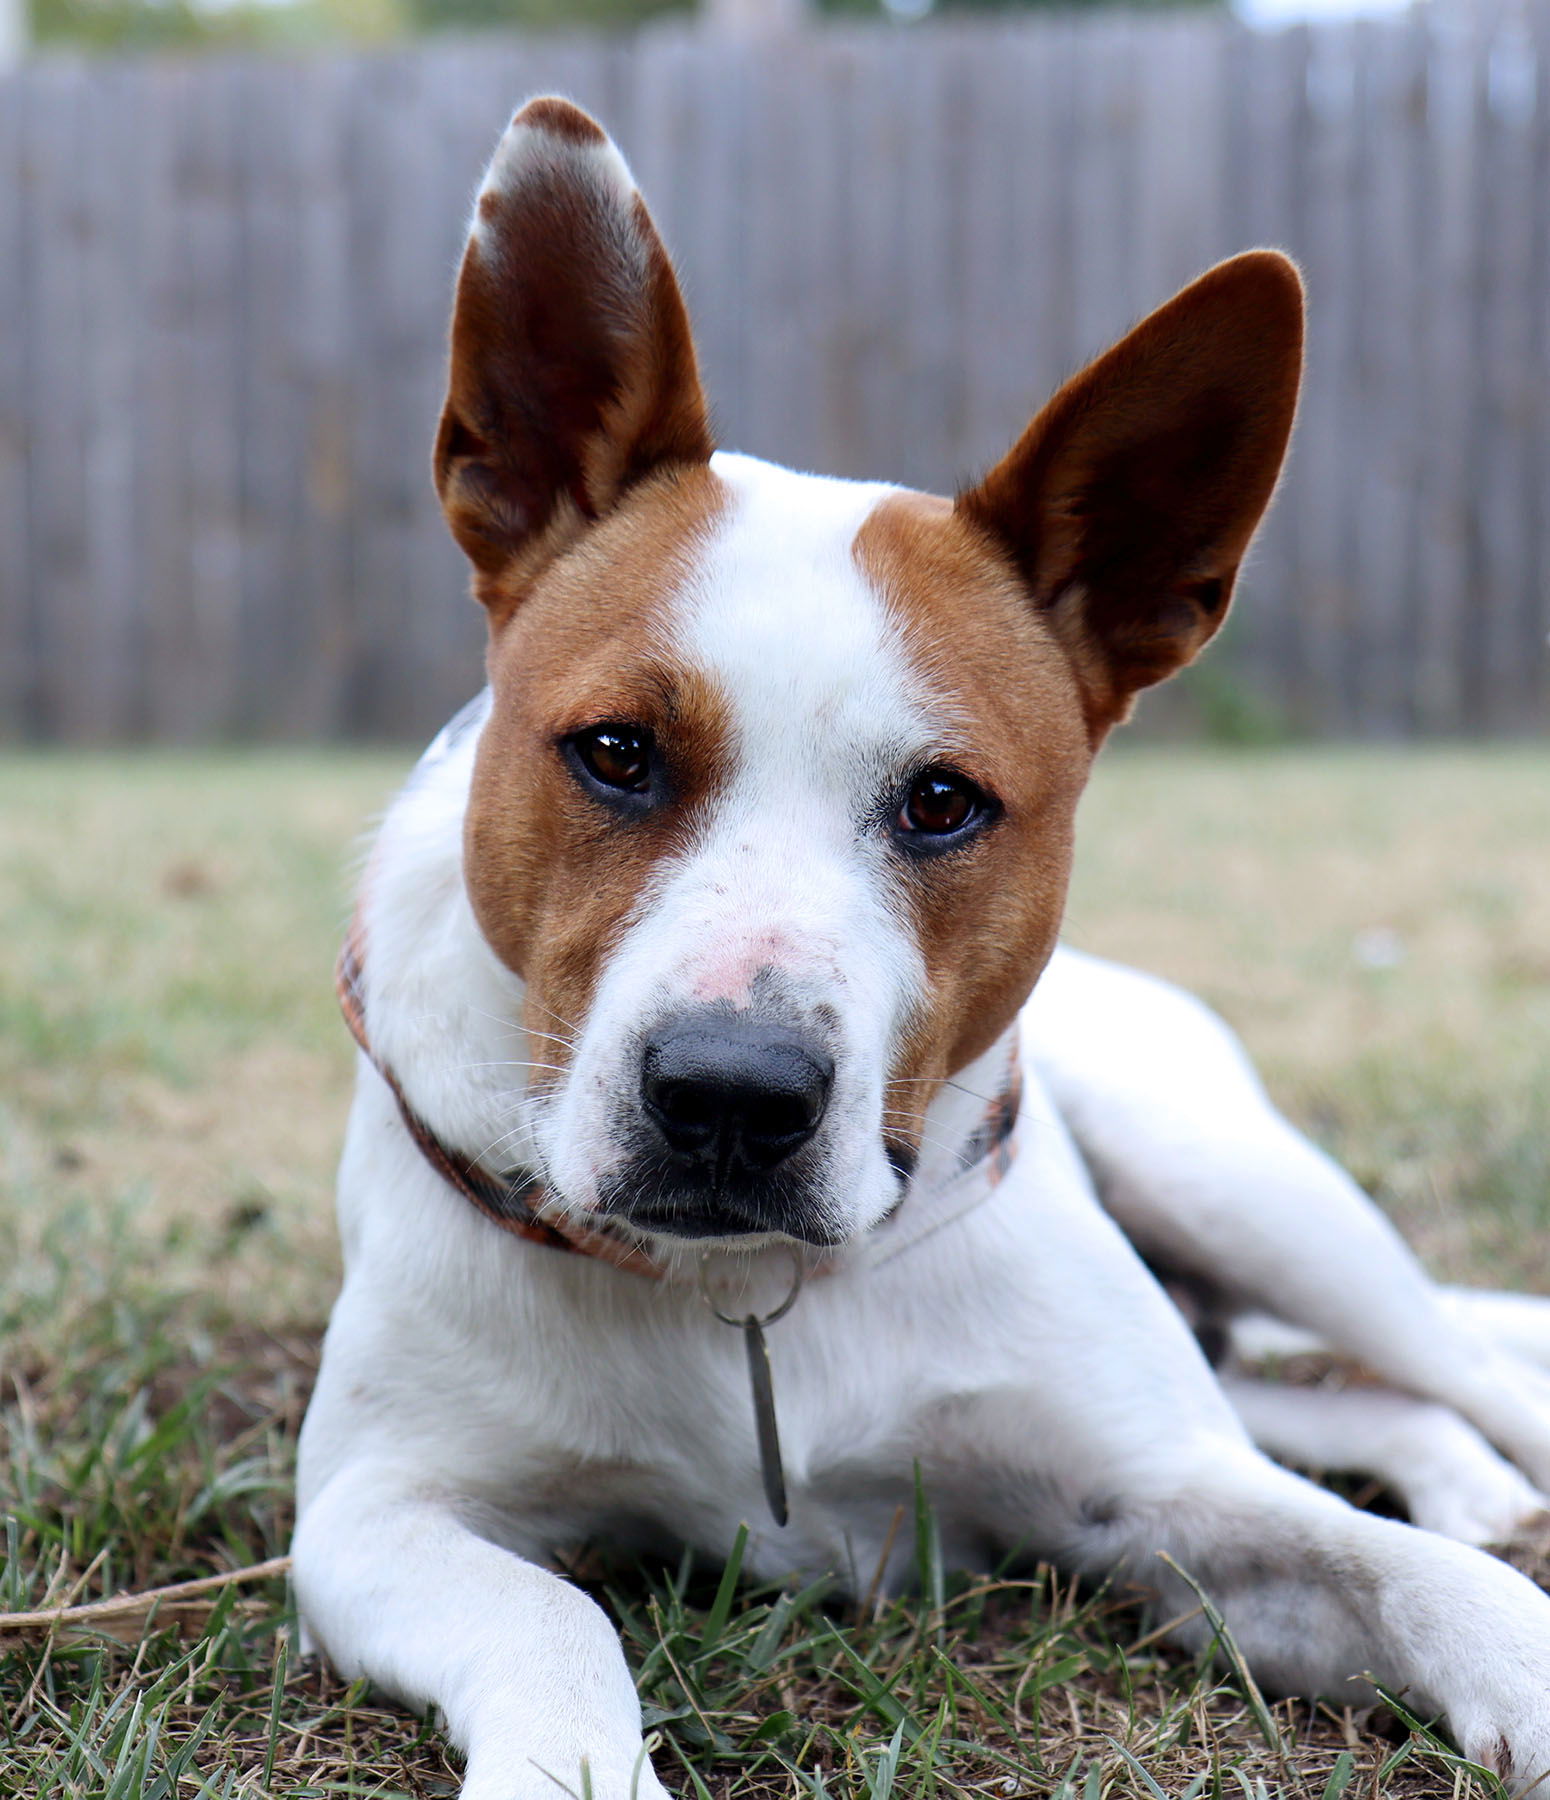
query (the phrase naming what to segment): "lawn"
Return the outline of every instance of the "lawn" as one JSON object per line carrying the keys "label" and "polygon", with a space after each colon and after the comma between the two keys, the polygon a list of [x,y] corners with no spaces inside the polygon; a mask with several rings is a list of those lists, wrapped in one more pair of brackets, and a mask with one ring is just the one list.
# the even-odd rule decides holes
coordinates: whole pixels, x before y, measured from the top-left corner
{"label": "lawn", "polygon": [[[293,1441],[337,1271],[329,1182],[348,1097],[350,1046],[332,1005],[330,963],[348,907],[349,848],[407,766],[401,754],[5,756],[0,768],[0,1399],[8,1445],[0,1491],[6,1526],[0,1612],[85,1603],[248,1567],[285,1552]],[[1239,1026],[1287,1110],[1353,1167],[1441,1273],[1550,1290],[1550,780],[1542,750],[1208,752],[1130,747],[1110,756],[1086,803],[1068,936],[1193,984]],[[1281,1704],[1160,1652],[1119,1596],[1073,1593],[1055,1579],[969,1583],[936,1566],[926,1519],[917,1525],[923,1597],[858,1616],[817,1596],[740,1591],[684,1570],[590,1567],[579,1572],[620,1616],[670,1782],[684,1791],[734,1797],[938,1795],[1413,1797],[1494,1792],[1400,1720]],[[429,1729],[299,1659],[282,1577],[244,1580],[48,1632],[0,1625],[0,1795],[163,1799],[455,1793],[456,1770]]]}

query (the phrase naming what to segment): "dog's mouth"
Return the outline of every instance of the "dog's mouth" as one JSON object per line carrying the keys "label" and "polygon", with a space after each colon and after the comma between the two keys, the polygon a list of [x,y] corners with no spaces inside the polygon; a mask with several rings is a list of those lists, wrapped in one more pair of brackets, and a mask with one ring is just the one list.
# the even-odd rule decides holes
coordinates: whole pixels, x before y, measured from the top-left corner
{"label": "dog's mouth", "polygon": [[836,1248],[848,1235],[837,1224],[825,1199],[821,1169],[782,1171],[779,1177],[745,1178],[715,1183],[669,1164],[659,1157],[637,1153],[600,1191],[596,1210],[604,1218],[643,1235],[717,1243],[782,1240],[822,1249]]}

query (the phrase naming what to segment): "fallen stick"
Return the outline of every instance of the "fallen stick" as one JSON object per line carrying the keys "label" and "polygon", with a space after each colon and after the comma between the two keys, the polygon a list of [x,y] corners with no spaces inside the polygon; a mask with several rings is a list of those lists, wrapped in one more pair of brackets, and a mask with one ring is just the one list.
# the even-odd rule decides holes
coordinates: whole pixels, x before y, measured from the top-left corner
{"label": "fallen stick", "polygon": [[153,1606],[166,1601],[174,1604],[240,1583],[262,1580],[288,1572],[292,1559],[287,1555],[232,1571],[90,1603],[28,1612],[0,1613],[0,1634],[49,1630],[59,1626],[86,1626],[121,1615],[147,1611]]}

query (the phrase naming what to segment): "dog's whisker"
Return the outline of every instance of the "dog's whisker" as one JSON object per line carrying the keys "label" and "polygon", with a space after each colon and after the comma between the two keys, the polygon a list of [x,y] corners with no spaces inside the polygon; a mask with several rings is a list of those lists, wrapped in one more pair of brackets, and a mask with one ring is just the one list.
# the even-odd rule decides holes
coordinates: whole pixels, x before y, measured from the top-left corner
{"label": "dog's whisker", "polygon": [[[1037,1130],[1065,1130],[1057,1114],[1050,1112],[1041,1112],[1029,1104],[1025,1090],[1018,1106],[1017,1125],[1019,1130],[1026,1128]],[[969,1097],[979,1100],[988,1108],[1001,1105],[1007,1096],[1003,1095],[993,1099],[955,1082],[942,1082],[942,1086],[954,1087]],[[927,1078],[901,1078],[901,1080],[924,1080]],[[904,1113],[904,1117],[921,1116]]]}
{"label": "dog's whisker", "polygon": [[966,1096],[978,1100],[987,1106],[997,1104],[997,1099],[951,1078],[905,1077],[892,1077],[889,1082],[889,1086],[924,1085],[940,1088],[949,1088]]}
{"label": "dog's whisker", "polygon": [[923,1132],[916,1141],[918,1149],[930,1149],[946,1155],[957,1155],[963,1148],[963,1143],[946,1139],[935,1133]]}
{"label": "dog's whisker", "polygon": [[502,1122],[519,1116],[526,1110],[532,1111],[540,1096],[539,1090],[530,1090],[516,1093],[509,1097],[500,1109],[497,1115]]}
{"label": "dog's whisker", "polygon": [[565,1065],[517,1059],[496,1059],[484,1061],[469,1062],[457,1065],[462,1071],[495,1068],[531,1071],[552,1071],[563,1074],[570,1073],[569,1068]]}
{"label": "dog's whisker", "polygon": [[482,1162],[498,1153],[514,1141],[525,1135],[531,1136],[535,1121],[537,1096],[529,1094],[516,1095],[507,1117],[515,1116],[516,1123],[487,1142],[475,1160]]}
{"label": "dog's whisker", "polygon": [[507,1132],[501,1134],[486,1144],[474,1160],[482,1163],[496,1155],[524,1133],[526,1129],[525,1124],[518,1126]]}
{"label": "dog's whisker", "polygon": [[529,994],[524,1004],[529,1011],[534,1009],[547,1016],[560,1025],[562,1029],[578,1037],[582,1034],[583,1026],[559,1013],[554,1009],[536,1001]]}
{"label": "dog's whisker", "polygon": [[[519,1034],[523,1028],[519,1022],[505,1016],[476,1007],[466,1009],[474,1016],[495,1024],[505,1031]],[[446,1014],[428,1015],[429,1016],[444,1019]]]}

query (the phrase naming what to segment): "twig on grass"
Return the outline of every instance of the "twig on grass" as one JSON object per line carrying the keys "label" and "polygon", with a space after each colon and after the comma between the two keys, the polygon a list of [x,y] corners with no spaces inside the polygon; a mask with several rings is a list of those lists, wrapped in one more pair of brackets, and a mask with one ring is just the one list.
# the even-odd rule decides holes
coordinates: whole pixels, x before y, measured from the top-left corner
{"label": "twig on grass", "polygon": [[186,1602],[238,1584],[262,1580],[284,1574],[292,1567],[289,1555],[214,1575],[81,1605],[65,1606],[30,1612],[0,1613],[0,1644],[7,1638],[51,1633],[59,1629],[101,1628],[111,1632],[112,1625],[161,1607],[175,1614],[184,1609]]}

